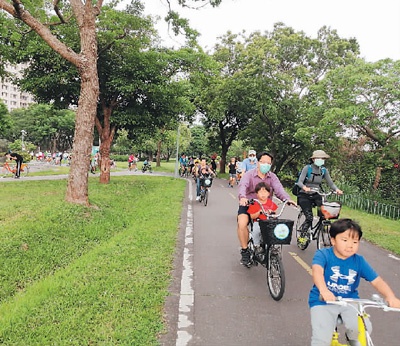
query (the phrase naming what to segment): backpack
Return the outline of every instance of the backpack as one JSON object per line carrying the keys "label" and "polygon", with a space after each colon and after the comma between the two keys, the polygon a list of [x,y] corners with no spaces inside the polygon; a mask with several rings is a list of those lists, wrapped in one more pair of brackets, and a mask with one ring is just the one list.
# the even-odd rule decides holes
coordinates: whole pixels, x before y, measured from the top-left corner
{"label": "backpack", "polygon": [[[301,189],[297,184],[299,180],[300,174],[301,176],[301,171],[299,171],[298,174],[296,181],[293,186],[292,189],[292,194],[296,196],[298,195]],[[307,182],[307,181],[311,176],[312,172],[312,168],[310,163],[308,166],[308,169],[306,177],[303,183],[303,184]],[[325,166],[321,168],[322,173],[322,177],[324,177],[326,170]]]}

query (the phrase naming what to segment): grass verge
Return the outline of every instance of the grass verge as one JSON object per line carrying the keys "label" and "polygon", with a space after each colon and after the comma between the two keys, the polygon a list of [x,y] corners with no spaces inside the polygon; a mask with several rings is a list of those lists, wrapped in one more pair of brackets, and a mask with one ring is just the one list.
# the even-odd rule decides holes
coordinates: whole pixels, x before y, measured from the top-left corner
{"label": "grass verge", "polygon": [[23,184],[3,183],[1,188],[4,196],[11,196],[0,200],[0,217],[2,221],[0,258],[1,262],[0,275],[2,282],[0,289],[0,344],[9,345],[157,345],[157,335],[163,331],[163,307],[168,288],[185,185],[185,181],[164,177],[114,177],[108,185],[99,185],[96,178],[90,178],[90,202],[95,207],[87,208],[64,203],[66,181],[30,181]]}

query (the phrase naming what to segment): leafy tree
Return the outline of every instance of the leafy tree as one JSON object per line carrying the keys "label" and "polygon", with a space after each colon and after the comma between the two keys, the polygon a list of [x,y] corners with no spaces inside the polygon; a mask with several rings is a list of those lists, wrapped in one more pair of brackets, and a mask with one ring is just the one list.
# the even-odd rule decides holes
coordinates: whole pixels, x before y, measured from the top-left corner
{"label": "leafy tree", "polygon": [[[48,44],[48,46],[77,69],[80,82],[80,93],[76,117],[73,154],[74,159],[71,166],[66,196],[66,200],[75,203],[88,205],[88,178],[89,160],[93,138],[93,127],[96,111],[99,92],[99,85],[97,71],[97,45],[96,22],[103,4],[102,0],[95,2],[89,1],[83,2],[75,0],[63,3],[58,0],[53,3],[54,16],[47,5],[23,0],[15,0],[11,2],[6,0],[0,0],[0,5],[2,25],[8,29],[1,29],[12,34],[7,37],[7,45],[10,50],[14,46],[18,58],[18,52],[23,53],[24,49],[19,49],[21,43],[25,40],[35,40],[37,34]],[[73,27],[79,28],[79,40],[78,49],[67,40],[63,41],[63,36],[57,34],[57,30],[61,24],[71,23]]]}
{"label": "leafy tree", "polygon": [[5,132],[9,129],[10,125],[10,119],[7,107],[6,106],[2,100],[0,100],[0,136],[4,136]]}
{"label": "leafy tree", "polygon": [[208,147],[207,146],[207,132],[204,126],[200,125],[196,125],[191,128],[191,139],[187,152],[188,155],[191,155],[199,158],[204,156],[203,155],[207,152]]}
{"label": "leafy tree", "polygon": [[252,82],[249,87],[254,89],[254,94],[258,93],[258,97],[254,97],[254,102],[259,111],[253,116],[249,125],[241,134],[241,138],[247,143],[258,150],[268,150],[275,158],[274,163],[276,173],[286,167],[290,170],[297,171],[296,166],[300,158],[303,163],[315,147],[321,145],[325,139],[321,139],[315,131],[315,124],[318,124],[318,117],[310,117],[308,97],[311,88],[319,83],[330,69],[352,63],[358,52],[358,44],[353,40],[341,39],[335,31],[324,27],[319,30],[317,38],[313,39],[280,23],[276,23],[273,31],[262,35],[258,33],[252,34],[247,42],[244,73],[247,73]]}
{"label": "leafy tree", "polygon": [[211,148],[219,147],[221,153],[220,172],[225,174],[226,159],[227,153],[233,141],[238,137],[239,131],[246,127],[252,114],[256,111],[251,102],[246,102],[253,97],[249,93],[248,84],[252,82],[241,72],[243,67],[240,60],[243,55],[244,46],[240,41],[237,35],[233,35],[229,33],[222,40],[221,44],[217,46],[211,60],[209,59],[204,61],[204,66],[205,72],[201,75],[193,75],[192,79],[199,89],[196,105],[203,116],[202,121],[206,129]]}
{"label": "leafy tree", "polygon": [[[96,116],[99,92],[99,83],[97,66],[98,52],[97,32],[107,36],[107,30],[102,31],[100,16],[104,0],[82,2],[78,0],[63,1],[57,0],[53,3],[54,16],[49,10],[46,4],[40,4],[17,0],[10,1],[0,0],[0,5],[2,24],[2,33],[11,33],[4,39],[7,48],[15,47],[14,56],[8,60],[18,61],[18,53],[24,53],[28,50],[20,49],[22,40],[34,40],[37,33],[48,45],[53,50],[62,57],[61,65],[65,65],[65,60],[74,66],[78,72],[79,88],[79,95],[75,129],[73,155],[74,159],[71,166],[66,196],[66,200],[75,203],[88,205],[88,178],[89,160],[93,138],[93,127]],[[106,133],[99,131],[100,137],[106,137],[108,141],[108,149],[111,144],[110,138],[114,134],[108,125],[106,116],[104,127]],[[72,37],[58,30],[68,23],[68,30],[75,33]],[[126,34],[123,25],[120,32],[116,37],[114,31],[109,34],[113,40]],[[191,1],[179,0],[180,4],[186,6]],[[221,0],[211,0],[210,4],[217,5]],[[119,18],[116,12],[115,15],[110,14],[113,19]],[[69,71],[65,70],[64,75],[70,77]],[[105,150],[104,154],[105,158],[110,153]],[[137,0],[132,7],[137,8]],[[60,77],[61,84],[66,80]],[[106,40],[110,45],[114,42]],[[72,96],[68,99],[77,99]],[[99,123],[96,124],[99,130]],[[72,68],[70,72],[74,73]]]}
{"label": "leafy tree", "polygon": [[358,46],[354,39],[347,40],[339,38],[336,31],[323,27],[319,32],[317,39],[311,39],[302,32],[297,32],[281,23],[276,23],[273,31],[262,34],[258,32],[252,34],[248,37],[235,35],[228,33],[215,48],[213,59],[218,65],[208,70],[211,77],[207,80],[199,78],[203,83],[202,91],[198,98],[199,108],[204,116],[203,121],[214,143],[219,142],[221,149],[221,168],[225,168],[226,154],[235,139],[242,139],[245,145],[259,150],[269,150],[275,158],[275,172],[287,166],[294,170],[298,156],[306,150],[308,155],[312,146],[320,144],[315,139],[315,124],[310,120],[308,112],[308,94],[312,86],[319,83],[330,69],[350,63],[354,60],[358,52]]}
{"label": "leafy tree", "polygon": [[49,150],[52,152],[69,150],[72,146],[72,142],[75,124],[75,112],[68,110],[59,110],[50,105],[38,104],[34,104],[25,109],[17,109],[12,111],[10,115],[12,121],[12,125],[7,139],[12,140],[19,137],[22,130],[26,130],[26,140],[30,141],[43,150]]}
{"label": "leafy tree", "polygon": [[400,61],[393,61],[388,59],[370,63],[360,59],[355,64],[333,70],[328,74],[319,87],[314,90],[318,96],[316,100],[323,111],[320,129],[325,135],[332,137],[338,134],[351,138],[363,138],[363,153],[373,153],[373,164],[375,175],[370,187],[375,191],[379,188],[382,172],[386,170],[392,170],[394,166],[399,164],[400,151],[398,145],[400,138],[400,120],[399,116],[400,108]]}

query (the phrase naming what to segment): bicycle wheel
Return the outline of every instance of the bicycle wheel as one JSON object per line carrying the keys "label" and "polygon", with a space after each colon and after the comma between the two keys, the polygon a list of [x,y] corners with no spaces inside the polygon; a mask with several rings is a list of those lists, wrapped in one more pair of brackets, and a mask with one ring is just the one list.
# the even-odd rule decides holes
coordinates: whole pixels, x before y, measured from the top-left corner
{"label": "bicycle wheel", "polygon": [[208,200],[208,191],[206,188],[204,192],[204,196],[203,200],[204,206],[207,206]]}
{"label": "bicycle wheel", "polygon": [[322,223],[318,231],[317,240],[317,249],[322,249],[327,247],[331,247],[331,241],[329,233],[330,227],[330,223]]}
{"label": "bicycle wheel", "polygon": [[310,241],[308,238],[300,236],[302,235],[302,226],[305,220],[305,216],[303,212],[301,210],[300,212],[297,219],[295,229],[297,244],[298,248],[302,250],[305,250],[308,246],[310,242]]}
{"label": "bicycle wheel", "polygon": [[1,172],[1,176],[4,178],[12,176],[12,174],[6,167],[2,167]]}
{"label": "bicycle wheel", "polygon": [[26,176],[29,174],[30,167],[27,165],[23,168],[23,171],[21,168],[21,176],[25,177]]}
{"label": "bicycle wheel", "polygon": [[283,297],[285,289],[285,277],[283,265],[279,248],[272,246],[268,246],[267,253],[268,253],[267,276],[267,282],[269,290],[271,296],[274,300],[279,301]]}

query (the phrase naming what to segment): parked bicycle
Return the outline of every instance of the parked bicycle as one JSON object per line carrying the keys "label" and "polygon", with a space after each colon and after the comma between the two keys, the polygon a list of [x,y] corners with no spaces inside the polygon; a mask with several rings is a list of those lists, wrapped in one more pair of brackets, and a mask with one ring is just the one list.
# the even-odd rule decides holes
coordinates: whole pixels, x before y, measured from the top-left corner
{"label": "parked bicycle", "polygon": [[[2,177],[6,177],[15,176],[16,171],[16,167],[15,165],[11,165],[7,162],[6,161],[3,165],[1,173]],[[21,168],[20,170],[21,176],[27,176],[29,172],[30,168],[28,164],[27,163],[23,163],[21,164]]]}
{"label": "parked bicycle", "polygon": [[296,223],[296,232],[297,246],[302,250],[306,249],[312,240],[316,240],[318,249],[331,246],[331,241],[329,233],[332,219],[338,219],[341,211],[341,204],[338,202],[328,202],[327,197],[334,193],[332,191],[327,193],[321,192],[317,189],[312,189],[310,193],[317,193],[322,196],[322,205],[316,209],[319,218],[316,224],[312,225],[307,231],[302,230],[302,226],[305,220],[305,216],[302,210],[299,214]]}
{"label": "parked bicycle", "polygon": [[207,206],[208,202],[209,189],[211,188],[212,184],[213,178],[211,174],[205,174],[207,175],[203,175],[200,179],[200,198],[199,202],[204,204],[204,206]]}
{"label": "parked bicycle", "polygon": [[[374,346],[370,333],[372,328],[371,322],[368,315],[365,310],[367,308],[377,308],[381,309],[386,312],[393,311],[400,312],[400,309],[396,308],[392,308],[388,306],[378,294],[374,294],[371,299],[366,299],[344,298],[338,297],[338,300],[334,301],[328,301],[327,304],[333,304],[343,306],[349,306],[353,308],[357,313],[358,319],[358,329],[359,335],[358,340],[361,346]],[[342,346],[351,345],[347,342],[343,345],[339,340],[340,336],[336,328],[333,334],[331,346]],[[338,324],[340,324],[341,320],[339,316],[338,320]]]}
{"label": "parked bicycle", "polygon": [[267,283],[270,294],[273,299],[278,301],[283,297],[285,289],[285,275],[282,258],[282,245],[286,245],[290,244],[292,236],[292,232],[294,221],[286,219],[279,219],[287,204],[287,201],[283,202],[280,212],[276,214],[268,214],[263,207],[261,202],[256,199],[252,199],[248,203],[259,203],[262,213],[267,216],[267,220],[258,220],[261,231],[261,237],[260,252],[255,250],[253,238],[253,226],[249,227],[249,234],[248,249],[250,253],[250,263],[247,267],[256,266],[260,264],[267,269]]}

